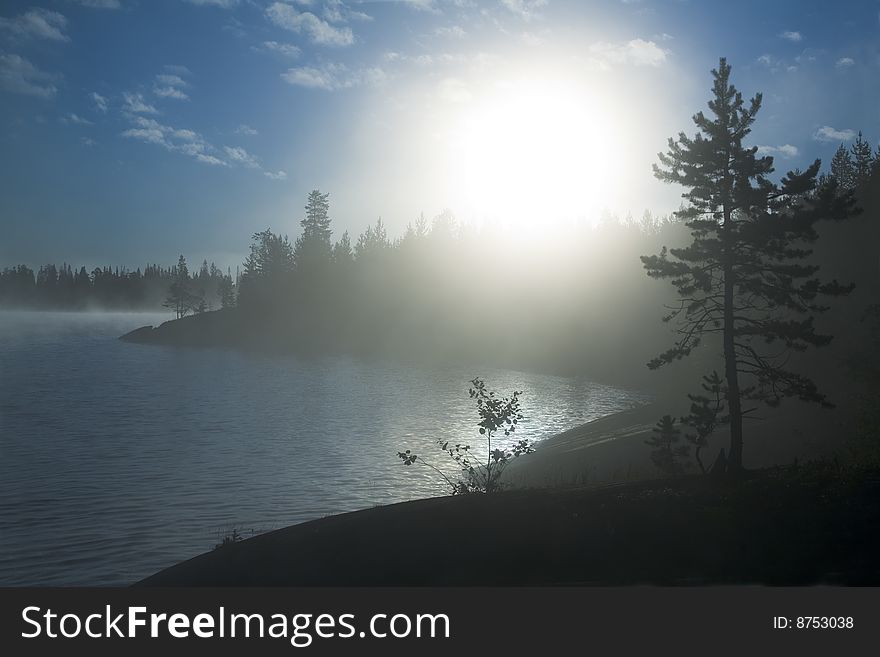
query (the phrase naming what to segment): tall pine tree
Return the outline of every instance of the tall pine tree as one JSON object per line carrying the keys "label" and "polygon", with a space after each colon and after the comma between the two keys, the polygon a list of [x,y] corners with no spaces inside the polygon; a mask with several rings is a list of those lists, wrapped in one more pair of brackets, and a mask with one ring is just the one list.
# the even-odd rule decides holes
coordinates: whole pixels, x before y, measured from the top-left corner
{"label": "tall pine tree", "polygon": [[174,311],[178,320],[190,312],[194,312],[201,309],[204,303],[204,298],[194,293],[192,289],[192,281],[190,277],[185,257],[180,254],[178,264],[174,269],[172,281],[169,287],[168,295],[163,303],[164,306]]}
{"label": "tall pine tree", "polygon": [[247,310],[277,308],[279,303],[286,297],[287,290],[294,266],[294,250],[286,236],[275,235],[268,227],[265,231],[258,232],[253,235],[249,254],[244,263],[244,270],[238,288],[237,304]]}
{"label": "tall pine tree", "polygon": [[322,193],[316,189],[309,193],[305,209],[306,213],[301,222],[303,231],[300,237],[296,240],[294,256],[297,267],[306,268],[326,264],[330,260],[332,248],[331,241],[332,230],[329,215],[329,193]]}
{"label": "tall pine tree", "polygon": [[873,155],[870,143],[864,139],[861,130],[851,147],[853,171],[854,187],[862,186],[867,181],[871,174],[873,167]]}
{"label": "tall pine tree", "polygon": [[839,194],[834,179],[817,186],[818,159],[803,172],[791,171],[776,184],[767,177],[773,172],[773,157],[756,157],[757,148],[743,145],[762,103],[759,93],[746,105],[740,92],[730,83],[731,68],[723,57],[714,76],[709,118],[701,111],[692,118],[699,132],[692,138],[680,133],[677,139],[669,138],[667,154],[659,154],[660,166],[654,165],[655,176],[662,181],[683,185],[688,206],[675,214],[689,226],[693,240],[688,246],[641,257],[649,277],[669,278],[681,298],[664,320],[676,321],[678,338],[673,347],[649,362],[654,369],[686,356],[706,338],[720,339],[720,354],[724,363],[725,392],[730,425],[729,470],[742,469],[743,419],[752,409],[744,409],[743,400],[755,400],[774,405],[787,396],[827,404],[812,380],[787,368],[788,353],[827,344],[832,337],[815,332],[813,315],[826,309],[818,303],[818,296],[846,294],[850,289],[834,282],[825,284],[815,277],[818,267],[808,263],[809,245],[817,239],[814,223],[823,219],[840,220],[855,212],[851,193]]}
{"label": "tall pine tree", "polygon": [[304,237],[318,239],[322,241],[329,242],[332,232],[330,228],[329,209],[329,193],[321,193],[318,189],[310,191],[305,208],[306,212],[306,216],[301,222]]}
{"label": "tall pine tree", "polygon": [[830,167],[832,175],[842,189],[853,189],[855,186],[855,174],[853,160],[849,150],[844,144],[840,144],[832,159]]}

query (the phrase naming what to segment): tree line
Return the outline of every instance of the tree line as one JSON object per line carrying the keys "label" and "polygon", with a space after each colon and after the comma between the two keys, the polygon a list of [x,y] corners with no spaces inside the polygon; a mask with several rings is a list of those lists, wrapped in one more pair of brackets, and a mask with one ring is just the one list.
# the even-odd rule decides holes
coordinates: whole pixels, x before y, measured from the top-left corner
{"label": "tree line", "polygon": [[160,310],[167,305],[175,290],[186,292],[187,298],[175,310],[186,310],[182,314],[220,308],[224,302],[231,303],[230,291],[235,285],[232,272],[224,272],[213,263],[203,262],[199,270],[191,274],[182,255],[177,265],[168,267],[151,264],[132,270],[122,267],[96,267],[90,272],[83,266],[77,270],[67,263],[42,265],[36,272],[24,264],[0,269],[0,306],[15,308],[69,310],[105,309],[112,310]]}
{"label": "tree line", "polygon": [[863,136],[860,130],[855,139],[848,149],[845,144],[841,143],[831,161],[830,168],[831,175],[843,190],[854,190],[866,184],[871,177],[877,173],[880,168],[880,145],[877,146],[876,151],[872,151],[870,143]]}
{"label": "tree line", "polygon": [[[633,266],[640,254],[681,231],[681,223],[646,213],[639,219],[606,216],[597,226],[584,222],[562,227],[554,226],[539,236],[524,237],[517,228],[460,223],[449,209],[429,219],[422,214],[408,224],[400,236],[390,237],[381,217],[354,239],[347,231],[334,235],[329,194],[315,189],[308,196],[297,239],[267,229],[254,234],[236,291],[237,334],[261,347],[295,348],[309,353],[325,351],[413,358],[436,363],[454,359],[571,373],[583,370],[620,377],[619,351],[603,349],[605,342],[624,336],[644,335],[644,307],[658,293]],[[643,346],[660,346],[652,335]],[[609,310],[596,313],[590,303]],[[592,344],[585,344],[584,335],[593,335]],[[608,278],[616,282],[612,289],[606,285]]]}

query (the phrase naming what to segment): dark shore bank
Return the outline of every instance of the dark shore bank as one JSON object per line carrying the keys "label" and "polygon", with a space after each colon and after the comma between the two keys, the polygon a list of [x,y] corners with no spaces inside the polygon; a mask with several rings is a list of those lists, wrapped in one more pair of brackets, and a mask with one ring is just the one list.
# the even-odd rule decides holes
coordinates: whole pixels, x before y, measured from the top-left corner
{"label": "dark shore bank", "polygon": [[156,327],[149,325],[140,327],[123,335],[119,339],[126,342],[148,344],[155,344],[192,347],[235,346],[244,346],[248,332],[238,313],[232,310],[220,310],[186,316],[180,319],[166,321]]}
{"label": "dark shore bank", "polygon": [[846,469],[827,463],[752,471],[740,483],[699,477],[585,488],[520,490],[496,494],[425,499],[328,517],[229,544],[148,577],[137,586],[524,585],[692,585],[696,584],[837,585],[879,585],[880,576],[880,470]]}

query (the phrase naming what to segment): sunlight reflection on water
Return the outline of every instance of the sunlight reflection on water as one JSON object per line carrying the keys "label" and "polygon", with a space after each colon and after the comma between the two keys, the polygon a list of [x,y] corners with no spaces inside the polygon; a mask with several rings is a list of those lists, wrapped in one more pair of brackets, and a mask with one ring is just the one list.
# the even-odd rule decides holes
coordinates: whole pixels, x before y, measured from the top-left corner
{"label": "sunlight reflection on water", "polygon": [[517,436],[538,440],[646,400],[641,394],[580,380],[501,370],[471,372],[456,366],[429,369],[339,357],[309,360],[259,357],[218,350],[193,350],[121,343],[115,337],[138,326],[163,321],[165,316],[0,312],[0,585],[124,585],[210,548],[234,527],[246,536],[326,515],[447,492],[428,468],[404,467],[396,457],[397,450],[409,448],[442,464],[435,440],[469,441],[476,449],[475,410],[467,392],[469,379],[478,374],[503,395],[521,389],[525,417]]}

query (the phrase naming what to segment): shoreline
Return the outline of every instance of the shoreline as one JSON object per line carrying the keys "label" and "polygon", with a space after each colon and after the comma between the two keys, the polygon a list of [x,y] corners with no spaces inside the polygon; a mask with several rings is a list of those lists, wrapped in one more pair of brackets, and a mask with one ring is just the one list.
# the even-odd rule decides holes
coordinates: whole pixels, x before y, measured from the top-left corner
{"label": "shoreline", "polygon": [[221,309],[176,319],[172,318],[158,325],[145,325],[134,329],[117,338],[121,341],[129,343],[191,348],[224,348],[246,353],[289,355],[343,355],[368,359],[387,359],[397,362],[427,367],[442,363],[457,362],[464,366],[487,367],[570,379],[585,378],[594,383],[654,396],[661,395],[670,383],[662,377],[652,376],[646,367],[620,374],[624,370],[604,371],[601,366],[591,371],[561,366],[552,359],[542,362],[531,360],[501,362],[496,358],[465,351],[447,351],[431,356],[417,349],[393,350],[387,345],[375,345],[375,348],[359,347],[343,343],[331,344],[304,338],[301,342],[291,341],[290,335],[250,323],[240,316],[237,309]]}
{"label": "shoreline", "polygon": [[880,576],[875,556],[880,544],[880,471],[873,469],[841,471],[833,464],[754,470],[738,481],[707,477],[684,477],[607,486],[524,490],[423,499],[335,515],[295,525],[230,544],[169,567],[133,584],[137,587],[216,586],[234,587],[311,586],[444,586],[663,585],[759,584],[770,585],[877,585]]}
{"label": "shoreline", "polygon": [[[749,487],[695,474],[674,479],[664,478],[650,463],[650,448],[643,442],[668,403],[658,400],[576,426],[541,442],[535,452],[513,461],[503,476],[512,488],[498,494],[432,497],[337,514],[284,527],[195,556],[137,582],[134,586],[511,585],[586,584],[590,585],[754,583],[803,584],[880,581],[880,571],[864,566],[859,547],[841,557],[833,540],[836,531],[793,530],[787,518],[819,503],[833,487],[853,485],[853,477],[830,473],[832,460],[808,466],[759,464],[774,454],[753,454],[746,478],[767,491],[755,494]],[[767,496],[786,497],[779,509],[779,536],[764,539],[747,570],[731,573],[723,559],[717,563],[682,565],[679,572],[656,571],[644,563],[654,557],[650,543],[662,535],[673,560],[688,552],[687,541],[718,541],[719,555],[732,547],[710,531],[722,532],[735,547],[752,523],[763,532],[769,520],[749,514]],[[803,446],[803,434],[789,424],[795,415],[816,434],[827,431],[834,416],[795,407],[747,433],[749,441],[777,438],[786,425],[797,446]],[[813,562],[807,556],[789,573],[777,574],[778,557],[768,558],[786,542],[790,547],[822,539]],[[695,529],[694,523],[717,523],[718,510],[740,495],[749,500],[734,502],[735,526],[719,524],[715,530]],[[873,473],[865,478],[864,504],[874,510],[880,489],[880,475]],[[726,446],[727,434],[719,433],[703,460],[709,468],[717,451]],[[518,563],[532,563],[536,555],[545,561],[534,565],[536,572],[517,574]],[[845,559],[845,566],[821,570],[829,555]],[[876,530],[867,527],[865,541],[880,548]],[[596,564],[582,562],[591,551],[598,551]],[[682,501],[693,506],[691,518],[679,506]],[[456,559],[474,559],[472,566],[455,565]],[[842,495],[843,512],[853,513]],[[838,523],[832,512],[823,522]],[[666,522],[681,523],[670,532]],[[499,557],[501,546],[511,554]]]}
{"label": "shoreline", "polygon": [[[650,447],[644,443],[652,434],[655,425],[662,416],[668,414],[678,418],[687,413],[689,401],[683,394],[662,396],[640,406],[602,417],[557,434],[541,442],[535,452],[513,461],[504,474],[504,478],[517,488],[532,488],[642,481],[663,477],[650,462]],[[744,437],[747,444],[745,468],[756,469],[832,457],[846,447],[841,438],[847,434],[846,414],[792,400],[777,409],[765,411],[763,416],[746,424]],[[722,449],[727,450],[729,441],[729,429],[721,426],[710,436],[708,446],[702,450],[702,461],[709,470]],[[694,464],[693,473],[699,472]]]}

